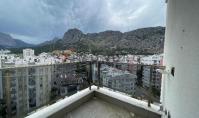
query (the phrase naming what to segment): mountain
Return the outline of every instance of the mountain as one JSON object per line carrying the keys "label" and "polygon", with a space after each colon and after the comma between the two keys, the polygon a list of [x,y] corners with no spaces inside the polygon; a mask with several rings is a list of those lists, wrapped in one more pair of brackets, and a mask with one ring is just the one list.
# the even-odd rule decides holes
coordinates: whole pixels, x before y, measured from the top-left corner
{"label": "mountain", "polygon": [[51,40],[49,41],[46,41],[38,45],[39,46],[43,46],[55,43],[58,39],[59,40],[60,39],[56,37]]}
{"label": "mountain", "polygon": [[89,33],[85,34],[81,31],[78,29],[70,29],[66,32],[65,33],[62,39],[58,39],[46,42],[41,45],[38,46],[34,49],[38,52],[46,51],[50,51],[58,49],[68,49],[73,48],[77,50],[79,52],[90,52],[94,54],[103,54],[107,55],[118,54],[128,54],[126,53],[135,54],[150,54],[161,53],[163,52],[165,27],[149,27],[147,28],[143,28],[123,33],[119,31],[110,31],[112,30],[96,33]]}
{"label": "mountain", "polygon": [[15,39],[8,34],[0,32],[0,48],[18,48],[27,47],[31,47],[34,45],[26,43],[18,39]]}
{"label": "mountain", "polygon": [[82,41],[80,40],[86,36],[87,35],[83,34],[83,32],[78,29],[74,28],[76,29],[70,29],[64,34],[63,38],[63,42],[66,44],[71,44],[75,43],[79,41]]}

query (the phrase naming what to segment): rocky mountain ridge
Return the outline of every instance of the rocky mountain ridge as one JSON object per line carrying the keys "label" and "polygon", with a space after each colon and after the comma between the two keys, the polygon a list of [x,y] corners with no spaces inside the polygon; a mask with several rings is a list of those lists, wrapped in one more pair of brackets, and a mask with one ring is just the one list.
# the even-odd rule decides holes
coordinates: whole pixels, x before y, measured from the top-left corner
{"label": "rocky mountain ridge", "polygon": [[[78,29],[74,28],[75,29],[70,29],[66,32],[64,34],[62,38],[54,38],[53,40],[47,41],[36,46],[32,47],[35,51],[36,53],[47,52],[51,52],[54,50],[59,50],[74,49],[78,52],[88,53],[99,54],[107,55],[124,54],[153,54],[162,53],[163,51],[164,41],[165,27],[146,27],[148,28],[143,28],[127,32],[113,31],[110,30],[102,32],[96,33],[84,33]],[[13,52],[18,53],[22,51],[23,47],[16,48],[12,49]],[[11,43],[11,47],[16,46],[16,43],[15,45]],[[29,46],[25,44],[24,44],[27,48]]]}
{"label": "rocky mountain ridge", "polygon": [[11,35],[4,33],[0,32],[0,48],[20,48],[27,47],[31,47],[34,45],[30,44],[29,44],[18,39],[14,39]]}
{"label": "rocky mountain ridge", "polygon": [[78,29],[70,29],[64,34],[63,38],[55,41],[50,44],[46,45],[42,45],[49,50],[60,49],[68,49],[73,48],[77,50],[79,52],[90,52],[96,54],[123,54],[130,53],[134,54],[145,53],[152,53],[150,54],[157,53],[163,53],[164,37],[165,28],[163,27],[149,27],[147,28],[143,28],[123,33],[119,31],[112,31],[110,30],[102,32],[96,33],[89,33],[85,34],[81,31]]}

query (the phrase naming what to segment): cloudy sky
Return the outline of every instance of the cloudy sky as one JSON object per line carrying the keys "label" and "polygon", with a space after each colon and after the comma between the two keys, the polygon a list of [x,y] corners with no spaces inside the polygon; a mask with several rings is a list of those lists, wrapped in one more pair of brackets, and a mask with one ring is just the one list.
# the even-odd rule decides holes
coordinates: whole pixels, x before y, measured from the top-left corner
{"label": "cloudy sky", "polygon": [[165,26],[165,6],[166,8],[165,0],[0,0],[0,32],[10,33],[13,37],[18,38],[30,43],[39,43],[44,41],[53,39],[55,37],[62,37],[65,31],[71,28],[77,28],[81,30],[85,33],[92,32],[98,32],[106,30],[118,30],[123,32],[139,28],[153,26]]}

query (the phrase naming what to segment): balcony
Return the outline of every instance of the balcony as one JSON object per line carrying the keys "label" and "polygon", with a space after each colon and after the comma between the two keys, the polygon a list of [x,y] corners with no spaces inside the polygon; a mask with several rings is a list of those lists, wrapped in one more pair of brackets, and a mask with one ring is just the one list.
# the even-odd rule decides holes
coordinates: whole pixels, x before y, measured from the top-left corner
{"label": "balcony", "polygon": [[121,117],[128,118],[134,117],[132,118],[161,118],[161,111],[159,111],[160,106],[152,104],[151,107],[148,107],[148,103],[143,101],[138,100],[119,92],[110,91],[108,88],[102,87],[98,88],[97,86],[91,86],[91,90],[88,88],[81,91],[69,97],[63,99],[58,102],[55,103],[42,109],[40,109],[26,117],[27,118],[81,118],[111,118],[117,118]]}

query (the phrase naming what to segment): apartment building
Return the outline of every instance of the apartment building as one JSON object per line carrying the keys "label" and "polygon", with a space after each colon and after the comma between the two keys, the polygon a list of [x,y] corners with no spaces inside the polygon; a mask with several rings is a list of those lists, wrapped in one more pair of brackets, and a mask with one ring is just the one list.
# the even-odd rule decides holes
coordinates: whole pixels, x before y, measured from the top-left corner
{"label": "apartment building", "polygon": [[2,99],[5,100],[7,107],[8,117],[13,117],[17,116],[18,117],[22,116],[27,113],[42,105],[43,105],[47,104],[50,100],[51,84],[51,66],[33,66],[31,67],[25,67],[9,68],[5,68],[0,70],[0,87],[2,87],[1,96]]}
{"label": "apartment building", "polygon": [[123,92],[128,93],[132,95],[135,93],[135,84],[137,77],[137,76],[126,71],[122,71],[115,68],[110,67],[105,65],[103,65],[101,69],[101,77],[103,85],[104,86]]}
{"label": "apartment building", "polygon": [[72,92],[80,90],[81,87],[83,83],[83,79],[79,77],[78,76],[76,72],[77,67],[76,63],[66,63],[64,64],[59,64],[53,65],[54,70],[53,68],[52,83],[51,81],[52,88],[54,91],[54,95],[57,96],[65,96],[71,93]]}
{"label": "apartment building", "polygon": [[7,108],[8,116],[9,117],[15,116],[19,116],[23,115],[28,111],[28,107],[27,88],[27,74],[26,76],[27,70],[24,68],[17,69],[11,68],[13,69],[1,69],[1,78],[0,76],[1,81],[2,91],[1,90],[3,96],[2,97],[3,100],[5,100]]}
{"label": "apartment building", "polygon": [[28,59],[30,56],[30,58],[35,56],[34,51],[33,49],[23,49],[23,58]]}
{"label": "apartment building", "polygon": [[156,67],[152,68],[150,67],[152,66],[143,66],[142,76],[143,86],[143,87],[148,88],[151,86],[159,90],[161,89],[161,82],[162,74],[159,72],[157,72]]}

